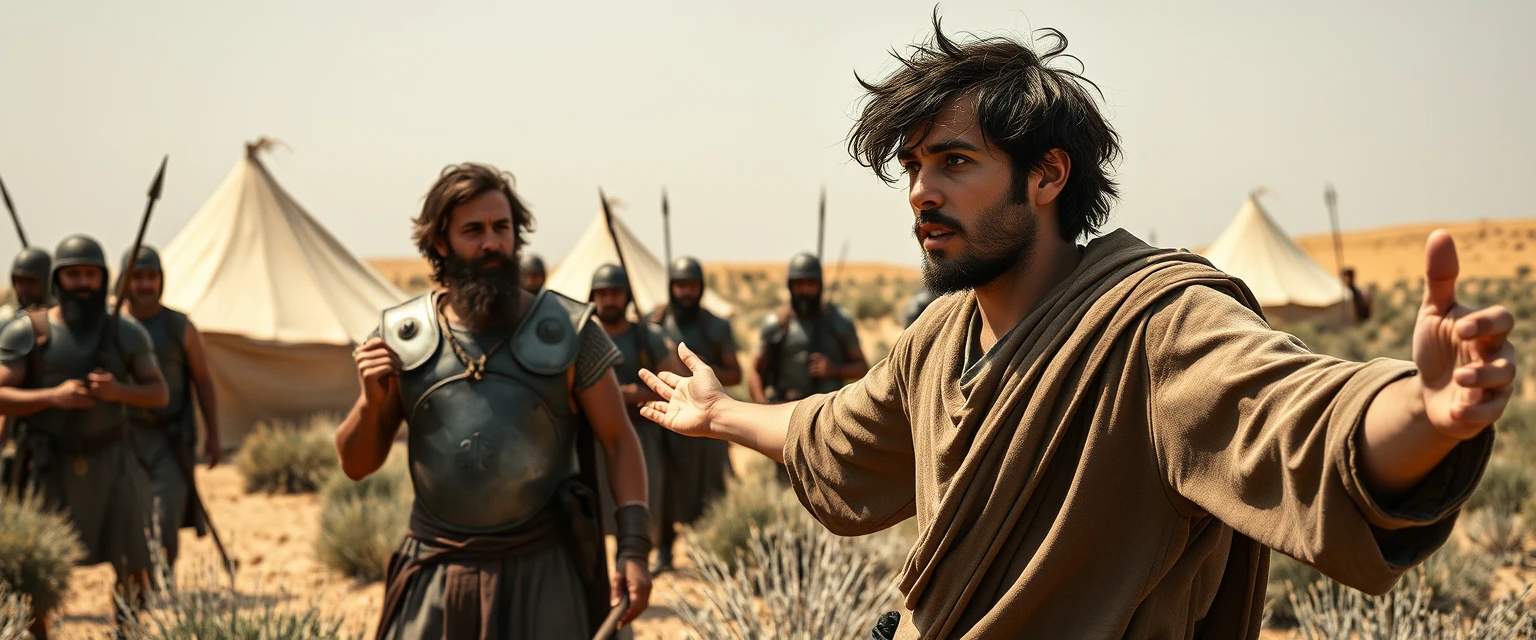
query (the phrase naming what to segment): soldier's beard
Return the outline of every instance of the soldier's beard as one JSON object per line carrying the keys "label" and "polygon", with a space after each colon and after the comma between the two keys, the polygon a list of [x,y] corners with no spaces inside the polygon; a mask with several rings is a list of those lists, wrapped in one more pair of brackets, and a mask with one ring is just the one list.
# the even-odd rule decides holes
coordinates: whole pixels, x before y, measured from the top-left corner
{"label": "soldier's beard", "polygon": [[820,313],[820,295],[801,295],[791,294],[791,306],[797,317],[814,317]]}
{"label": "soldier's beard", "polygon": [[509,321],[515,316],[522,291],[519,264],[515,256],[503,254],[483,254],[473,259],[465,259],[450,251],[443,266],[443,281],[454,293],[454,306],[470,323],[481,325]]}
{"label": "soldier's beard", "polygon": [[73,331],[88,331],[95,328],[106,314],[106,289],[90,289],[83,291],[65,291],[59,302],[60,310],[66,325]]}
{"label": "soldier's beard", "polygon": [[692,322],[698,319],[700,309],[699,298],[687,298],[674,296],[672,299],[674,314],[678,321],[685,322]]}
{"label": "soldier's beard", "polygon": [[595,309],[595,314],[601,323],[610,325],[619,323],[624,319],[625,309],[624,305],[610,307],[600,306]]}
{"label": "soldier's beard", "polygon": [[146,309],[154,306],[158,301],[160,297],[158,293],[144,293],[130,292],[129,297],[129,302],[133,305],[135,309]]}

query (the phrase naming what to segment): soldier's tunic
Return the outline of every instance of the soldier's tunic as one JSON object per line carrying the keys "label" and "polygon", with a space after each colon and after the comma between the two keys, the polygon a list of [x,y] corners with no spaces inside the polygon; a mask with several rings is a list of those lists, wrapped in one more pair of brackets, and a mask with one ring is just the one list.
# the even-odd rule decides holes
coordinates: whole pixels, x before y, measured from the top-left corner
{"label": "soldier's tunic", "polygon": [[[640,368],[646,368],[654,371],[670,354],[665,337],[658,326],[647,322],[630,324],[624,332],[610,337],[620,353],[620,359],[612,366],[619,385],[635,384],[644,385],[639,376]],[[649,507],[653,514],[664,513],[667,479],[662,437],[665,429],[641,416],[638,407],[630,406],[628,410],[629,419],[636,431],[643,453],[647,472]],[[612,513],[616,506],[606,481],[606,464],[599,468],[603,479],[599,486],[603,497],[603,512],[607,530],[614,531]],[[659,541],[661,518],[652,520],[652,542]]]}
{"label": "soldier's tunic", "polygon": [[784,309],[769,315],[762,324],[760,338],[765,350],[777,349],[773,356],[777,362],[768,394],[769,401],[775,403],[797,400],[819,393],[830,393],[843,387],[847,382],[840,378],[826,377],[813,380],[809,373],[809,361],[814,338],[816,352],[824,354],[831,363],[839,366],[849,364],[847,353],[861,347],[854,323],[839,307],[826,303],[820,315],[812,319],[803,319],[790,312],[786,319]]}
{"label": "soldier's tunic", "polygon": [[[30,446],[33,453],[34,477],[47,503],[64,511],[78,534],[85,550],[81,566],[109,562],[120,575],[148,569],[152,564],[145,530],[150,526],[151,498],[146,474],[131,443],[126,404],[98,402],[90,408],[77,410],[47,409],[28,417]],[[97,345],[111,318],[103,318],[94,330],[76,333],[63,323],[50,321],[49,337],[38,353],[31,354],[36,339],[30,319],[23,315],[11,320],[0,332],[0,363],[24,374],[23,388],[52,388],[70,379],[84,379],[97,365],[113,374],[121,382],[134,383],[133,369],[156,364],[149,337],[139,323],[124,315],[114,340],[107,340],[103,357],[97,362]]]}
{"label": "soldier's tunic", "polygon": [[196,424],[192,385],[185,345],[185,338],[189,322],[186,314],[163,307],[156,315],[139,321],[151,339],[156,357],[169,391],[169,403],[161,409],[131,409],[131,421],[138,453],[148,472],[152,492],[158,502],[156,511],[161,543],[166,552],[168,563],[174,564],[179,552],[179,529],[191,527],[197,529],[199,536],[204,534],[202,520],[194,512],[195,507],[183,468],[190,470],[195,461]]}
{"label": "soldier's tunic", "polygon": [[[473,332],[450,329],[464,357],[460,358],[436,314],[441,294],[427,294],[386,312],[378,331],[402,359],[401,396],[408,427],[409,470],[416,496],[408,535],[390,563],[385,606],[376,637],[395,639],[482,638],[589,638],[607,600],[590,589],[603,570],[592,561],[606,555],[596,525],[597,498],[576,481],[580,468],[576,443],[586,425],[577,413],[574,390],[588,388],[607,374],[619,353],[599,325],[589,320],[590,306],[544,290],[515,329],[496,328]],[[465,365],[483,358],[483,373]]]}
{"label": "soldier's tunic", "polygon": [[[666,510],[661,519],[667,522],[690,523],[700,517],[706,507],[725,491],[727,478],[732,475],[727,441],[710,438],[687,437],[663,428],[661,432],[667,477],[664,502]],[[685,344],[707,364],[713,367],[720,367],[726,353],[737,351],[737,344],[729,323],[701,307],[696,318],[680,321],[676,313],[665,313],[661,323],[667,337],[675,344]]]}

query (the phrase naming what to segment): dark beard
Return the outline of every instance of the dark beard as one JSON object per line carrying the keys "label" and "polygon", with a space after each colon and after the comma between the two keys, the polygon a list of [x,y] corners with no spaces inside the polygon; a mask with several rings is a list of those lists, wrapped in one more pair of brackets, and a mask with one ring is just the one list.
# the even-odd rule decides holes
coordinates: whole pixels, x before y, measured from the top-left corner
{"label": "dark beard", "polygon": [[625,319],[625,312],[626,306],[620,306],[611,308],[603,307],[599,307],[593,312],[602,324],[617,324]]}
{"label": "dark beard", "polygon": [[64,292],[59,302],[60,311],[66,325],[74,332],[86,332],[95,329],[106,314],[106,291],[102,290],[92,290],[87,296],[81,297],[72,292]]}
{"label": "dark beard", "polygon": [[914,236],[921,224],[941,224],[950,227],[970,245],[963,254],[951,256],[938,252],[924,251],[922,273],[925,286],[936,297],[985,285],[1014,269],[1026,266],[1033,252],[1037,225],[1034,212],[1028,205],[1005,202],[984,211],[975,226],[983,235],[973,235],[960,225],[959,221],[937,210],[922,211],[914,224]]}
{"label": "dark beard", "polygon": [[[463,259],[450,251],[443,264],[443,281],[454,293],[455,309],[465,316],[465,320],[474,325],[497,324],[497,321],[510,321],[517,311],[521,293],[520,266],[515,256],[490,254],[484,254],[472,260]],[[499,258],[501,263],[492,267],[489,263]]]}
{"label": "dark beard", "polygon": [[672,302],[672,312],[677,321],[681,323],[692,323],[697,321],[700,315],[701,308],[698,299],[686,299],[673,297]]}
{"label": "dark beard", "polygon": [[797,295],[791,294],[791,307],[797,317],[805,318],[818,316],[821,310],[820,295],[808,296]]}

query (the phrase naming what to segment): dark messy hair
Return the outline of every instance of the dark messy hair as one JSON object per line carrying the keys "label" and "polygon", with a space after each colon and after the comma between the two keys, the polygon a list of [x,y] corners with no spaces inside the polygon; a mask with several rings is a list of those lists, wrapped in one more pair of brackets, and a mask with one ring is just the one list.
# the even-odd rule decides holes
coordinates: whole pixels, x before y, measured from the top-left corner
{"label": "dark messy hair", "polygon": [[526,244],[526,234],[533,230],[534,222],[532,214],[513,191],[514,178],[511,174],[488,165],[476,163],[464,163],[445,167],[425,198],[420,215],[412,220],[414,225],[413,238],[420,252],[432,266],[432,280],[441,285],[446,261],[444,256],[438,254],[433,241],[441,237],[445,240],[453,209],[466,202],[491,191],[500,191],[510,204],[515,236],[514,263]]}
{"label": "dark messy hair", "polygon": [[988,142],[1002,149],[1012,160],[1014,199],[1024,201],[1029,173],[1041,167],[1045,155],[1052,149],[1062,149],[1073,162],[1058,203],[1060,235],[1069,242],[1095,232],[1106,222],[1118,188],[1110,169],[1121,153],[1117,134],[1099,111],[1087,86],[1101,94],[1097,86],[1077,72],[1051,67],[1058,58],[1080,59],[1065,53],[1067,38],[1055,29],[1040,29],[1043,54],[1023,42],[1004,37],[970,38],[960,43],[944,35],[935,9],[932,39],[913,47],[910,57],[891,51],[903,67],[885,79],[874,83],[855,76],[868,93],[860,116],[851,131],[848,147],[852,157],[892,185],[899,177],[889,166],[901,149],[922,142],[907,137],[918,126],[924,138],[942,109],[958,98],[974,98],[978,123]]}

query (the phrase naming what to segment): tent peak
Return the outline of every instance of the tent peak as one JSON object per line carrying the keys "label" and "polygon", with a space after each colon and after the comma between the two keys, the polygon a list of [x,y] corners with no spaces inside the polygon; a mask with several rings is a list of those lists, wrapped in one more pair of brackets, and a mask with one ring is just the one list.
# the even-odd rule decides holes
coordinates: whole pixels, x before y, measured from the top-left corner
{"label": "tent peak", "polygon": [[267,151],[279,146],[286,148],[289,147],[280,140],[275,138],[263,135],[254,141],[245,143],[246,153],[247,157],[253,160],[257,160],[257,154]]}

